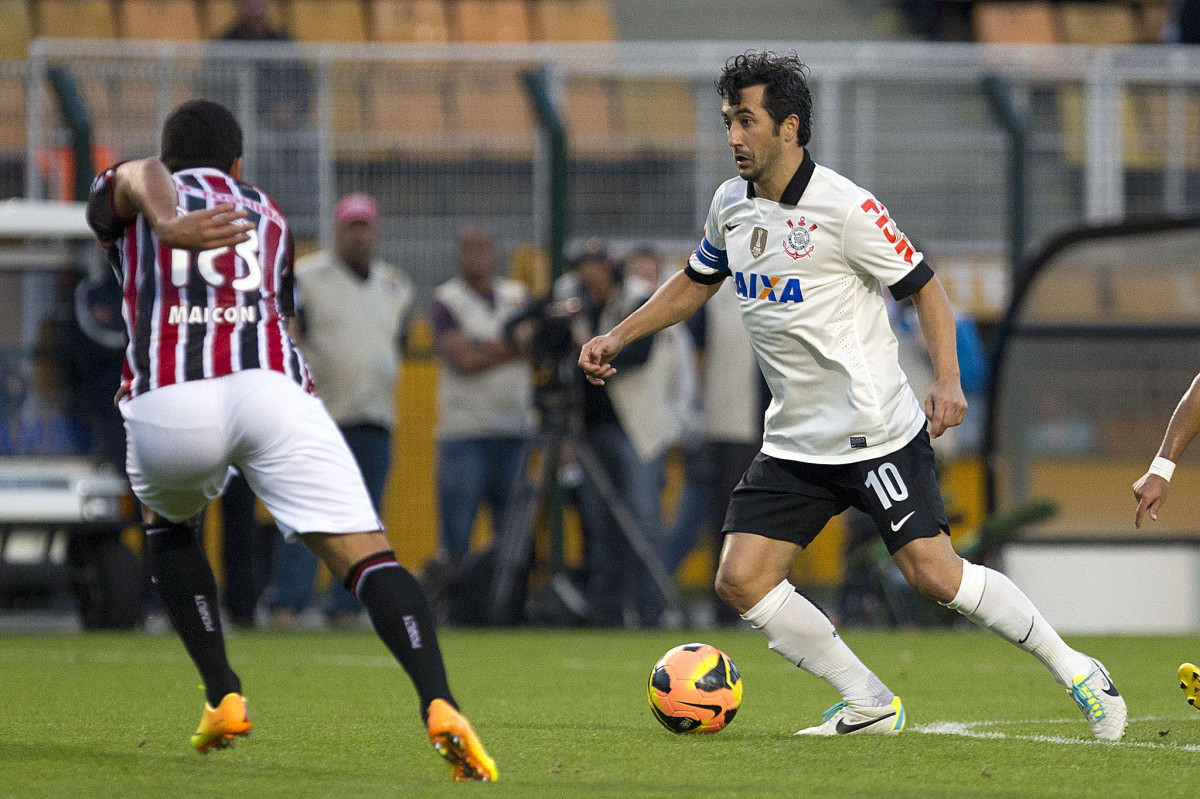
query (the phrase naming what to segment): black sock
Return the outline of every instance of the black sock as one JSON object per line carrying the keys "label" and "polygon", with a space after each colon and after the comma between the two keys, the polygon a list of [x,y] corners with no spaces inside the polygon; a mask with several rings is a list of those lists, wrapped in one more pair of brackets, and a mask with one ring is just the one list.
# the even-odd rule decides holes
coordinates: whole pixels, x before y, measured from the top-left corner
{"label": "black sock", "polygon": [[383,551],[364,559],[350,569],[345,581],[346,588],[354,593],[366,609],[378,635],[408,673],[418,692],[422,717],[426,717],[429,704],[438,697],[457,707],[449,688],[444,664],[437,640],[433,616],[423,591],[414,576],[397,563],[392,551]]}
{"label": "black sock", "polygon": [[240,681],[228,663],[220,620],[217,588],[211,567],[196,531],[192,526],[163,522],[146,528],[147,554],[152,577],[157,586],[170,619],[202,677],[209,702],[215,708],[227,693],[241,693]]}

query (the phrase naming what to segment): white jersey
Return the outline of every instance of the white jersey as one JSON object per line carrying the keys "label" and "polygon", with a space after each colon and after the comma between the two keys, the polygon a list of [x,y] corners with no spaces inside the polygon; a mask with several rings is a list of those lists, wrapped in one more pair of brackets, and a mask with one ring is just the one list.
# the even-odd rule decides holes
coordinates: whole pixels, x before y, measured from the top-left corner
{"label": "white jersey", "polygon": [[898,345],[888,321],[881,288],[886,285],[897,300],[910,295],[934,277],[932,271],[873,195],[837,173],[814,163],[808,153],[778,203],[755,197],[753,184],[735,177],[718,188],[708,215],[704,237],[685,270],[693,280],[710,284],[732,276],[740,304],[743,322],[773,398],[766,413],[762,451],[768,456],[820,464],[843,464],[884,456],[905,446],[925,425],[923,410],[898,363]]}

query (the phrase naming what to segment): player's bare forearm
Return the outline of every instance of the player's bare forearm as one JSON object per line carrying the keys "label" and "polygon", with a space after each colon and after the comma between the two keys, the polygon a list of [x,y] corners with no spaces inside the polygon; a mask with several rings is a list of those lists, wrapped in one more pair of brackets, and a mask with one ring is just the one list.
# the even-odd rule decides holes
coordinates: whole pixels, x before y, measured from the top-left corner
{"label": "player's bare forearm", "polygon": [[934,369],[934,384],[924,404],[925,413],[930,423],[930,435],[936,439],[948,428],[960,424],[967,410],[967,403],[961,387],[953,314],[943,287],[935,276],[912,296]]}
{"label": "player's bare forearm", "polygon": [[960,372],[958,363],[954,317],[945,290],[935,275],[918,291],[911,296],[930,355],[936,380],[959,380]]}
{"label": "player's bare forearm", "polygon": [[116,171],[113,197],[115,210],[120,217],[129,219],[140,213],[153,228],[161,243],[169,248],[202,251],[235,245],[250,238],[242,222],[247,216],[246,210],[237,210],[231,203],[182,215],[178,213],[178,192],[170,173],[157,157],[122,163]]}
{"label": "player's bare forearm", "polygon": [[1158,455],[1174,462],[1181,457],[1189,444],[1200,431],[1200,375],[1196,376],[1181,399],[1170,420]]}
{"label": "player's bare forearm", "polygon": [[706,285],[692,280],[681,270],[668,279],[646,302],[613,329],[610,334],[618,339],[623,347],[639,339],[671,326],[685,319],[697,310],[719,290],[720,284]]}
{"label": "player's bare forearm", "polygon": [[640,307],[608,333],[594,338],[583,345],[578,363],[591,384],[600,385],[617,372],[611,363],[624,347],[635,341],[679,322],[691,315],[716,293],[720,284],[707,285],[695,282],[682,270],[670,278]]}

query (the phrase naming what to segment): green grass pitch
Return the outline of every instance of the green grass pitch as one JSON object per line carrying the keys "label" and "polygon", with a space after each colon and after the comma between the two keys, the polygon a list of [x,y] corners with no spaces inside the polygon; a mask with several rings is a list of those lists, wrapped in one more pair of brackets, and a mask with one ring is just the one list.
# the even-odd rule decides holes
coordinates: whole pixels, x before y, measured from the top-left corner
{"label": "green grass pitch", "polygon": [[[494,785],[454,785],[419,726],[414,691],[380,643],[371,634],[241,634],[230,639],[231,657],[243,680],[255,722],[254,734],[235,748],[200,757],[187,746],[203,701],[192,666],[175,638],[118,634],[0,636],[0,797],[44,797],[237,797],[504,797],[1069,797],[1187,797],[1200,795],[1200,713],[1185,704],[1174,673],[1180,661],[1200,659],[1200,637],[1071,637],[1070,642],[1105,661],[1129,703],[1131,722],[1124,742],[1097,745],[1072,702],[1034,659],[993,637],[975,631],[845,633],[849,643],[907,703],[909,729],[899,737],[795,738],[791,732],[815,722],[836,697],[830,688],[769,652],[761,636],[743,631],[644,633],[545,630],[447,630],[441,637],[457,696],[499,764],[501,781]],[[698,639],[726,650],[744,674],[745,694],[741,712],[727,730],[711,736],[674,736],[660,727],[648,711],[645,688],[650,668],[668,647]]]}

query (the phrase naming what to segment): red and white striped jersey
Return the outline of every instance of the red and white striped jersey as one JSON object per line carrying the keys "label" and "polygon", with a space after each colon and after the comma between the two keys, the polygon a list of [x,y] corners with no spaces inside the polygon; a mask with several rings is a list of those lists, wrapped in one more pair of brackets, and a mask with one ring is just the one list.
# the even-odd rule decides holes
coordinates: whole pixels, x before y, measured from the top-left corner
{"label": "red and white striped jersey", "polygon": [[287,222],[275,203],[260,189],[212,168],[183,169],[173,175],[178,191],[178,206],[180,214],[228,203],[248,212],[250,239],[235,246],[195,253],[169,249],[160,243],[145,218],[120,219],[114,209],[112,187],[115,165],[95,178],[88,202],[88,222],[108,251],[110,262],[123,286],[123,318],[128,336],[123,380],[133,396],[166,385],[221,376],[248,369],[266,369],[281,372],[311,391],[309,371],[287,332],[285,318],[294,314],[293,245]]}

